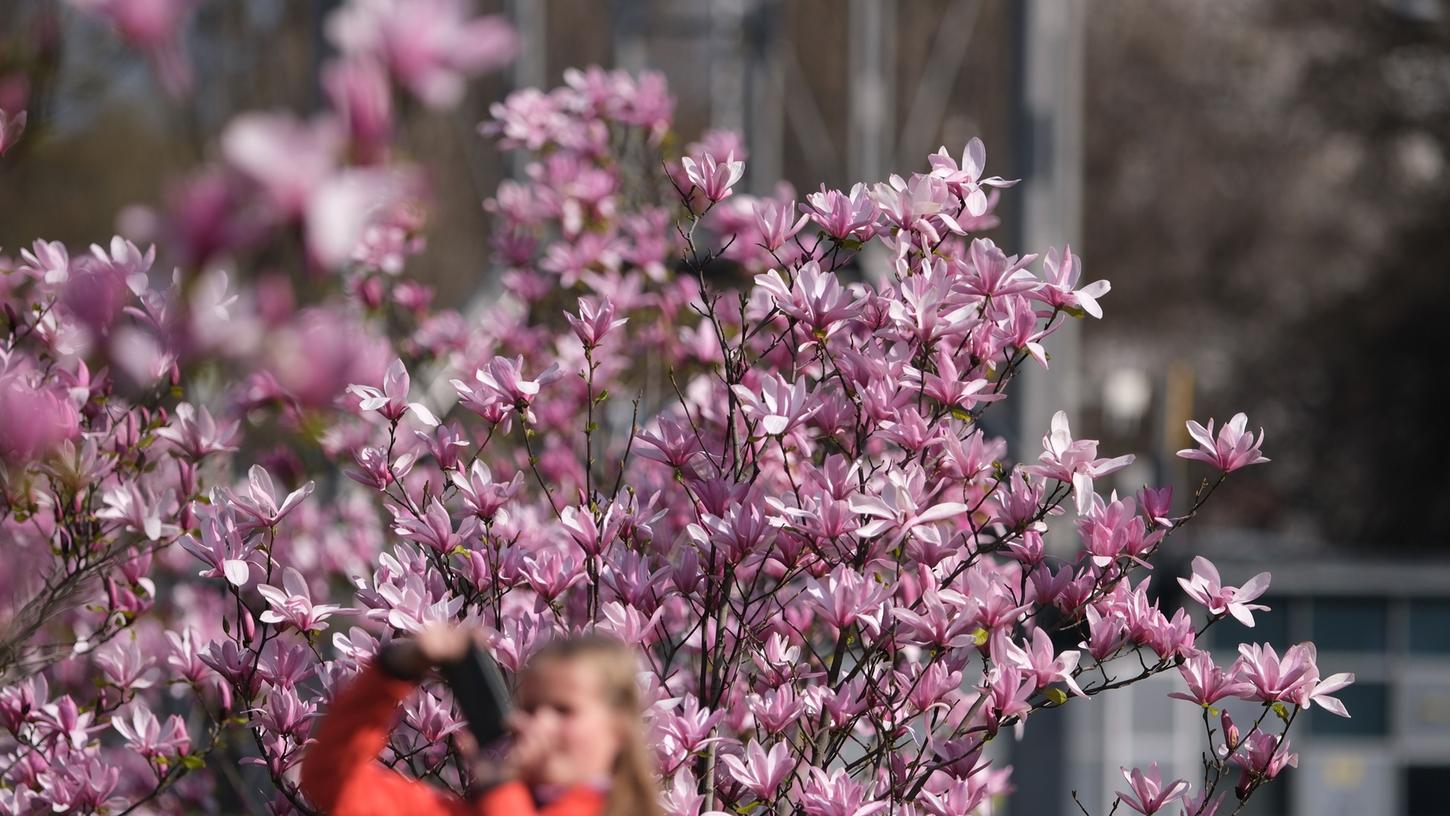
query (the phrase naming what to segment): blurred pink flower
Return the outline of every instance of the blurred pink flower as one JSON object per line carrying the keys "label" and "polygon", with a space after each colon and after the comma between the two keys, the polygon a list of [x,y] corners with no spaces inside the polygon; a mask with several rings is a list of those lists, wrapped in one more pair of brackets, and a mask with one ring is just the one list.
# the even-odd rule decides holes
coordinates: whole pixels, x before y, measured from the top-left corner
{"label": "blurred pink flower", "polygon": [[27,122],[27,112],[23,110],[13,115],[7,113],[4,109],[0,109],[0,156],[2,156],[18,142],[24,132]]}
{"label": "blurred pink flower", "polygon": [[326,26],[327,35],[345,55],[373,57],[386,66],[398,81],[431,108],[451,108],[460,102],[464,94],[466,80],[510,63],[517,50],[517,38],[511,26],[500,16],[467,17],[467,4],[460,0],[352,0],[329,16]]}

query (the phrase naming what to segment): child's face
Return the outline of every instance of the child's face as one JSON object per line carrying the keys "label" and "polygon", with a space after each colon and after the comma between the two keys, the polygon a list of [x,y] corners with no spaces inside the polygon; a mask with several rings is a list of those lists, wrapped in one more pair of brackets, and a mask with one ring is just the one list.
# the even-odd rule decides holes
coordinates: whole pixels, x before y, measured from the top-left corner
{"label": "child's face", "polygon": [[609,778],[622,745],[622,716],[606,699],[597,673],[583,660],[547,660],[532,668],[527,682],[519,689],[519,707],[528,717],[525,727],[538,740],[549,745],[556,754],[543,761],[551,769],[544,774],[554,783],[569,784]]}

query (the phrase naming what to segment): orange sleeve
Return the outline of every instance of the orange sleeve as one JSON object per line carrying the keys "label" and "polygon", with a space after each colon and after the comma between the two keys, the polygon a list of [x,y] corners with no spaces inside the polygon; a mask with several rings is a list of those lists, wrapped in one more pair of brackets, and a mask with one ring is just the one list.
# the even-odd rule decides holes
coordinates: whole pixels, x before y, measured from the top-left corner
{"label": "orange sleeve", "polygon": [[314,734],[315,741],[304,756],[300,782],[302,791],[320,811],[337,816],[391,816],[405,813],[414,816],[453,816],[469,810],[463,801],[418,780],[407,778],[375,761],[387,742],[398,704],[413,690],[415,684],[389,676],[372,664],[334,698],[328,712]]}
{"label": "orange sleeve", "polygon": [[573,788],[540,810],[535,804],[526,786],[518,781],[500,784],[474,798],[473,816],[561,816],[599,816],[604,810],[605,799],[602,793],[583,787]]}

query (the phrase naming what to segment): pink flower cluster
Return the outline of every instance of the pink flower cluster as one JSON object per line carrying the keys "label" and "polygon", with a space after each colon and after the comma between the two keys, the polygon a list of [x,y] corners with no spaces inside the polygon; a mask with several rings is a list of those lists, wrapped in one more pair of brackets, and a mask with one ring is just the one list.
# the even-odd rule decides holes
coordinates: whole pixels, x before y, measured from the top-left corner
{"label": "pink flower cluster", "polygon": [[[1320,673],[1312,644],[1248,646],[1224,669],[1197,642],[1226,617],[1251,626],[1268,574],[1231,587],[1201,558],[1182,587],[1201,609],[1165,609],[1145,580],[1169,535],[1187,524],[1164,487],[1121,496],[1104,486],[1132,457],[1104,455],[1058,414],[1037,451],[1010,451],[980,425],[1025,367],[1047,366],[1050,337],[1071,319],[1101,316],[1107,282],[1081,283],[1082,260],[1067,250],[1017,256],[983,236],[1005,179],[987,176],[981,142],[878,185],[754,196],[742,189],[747,151],[736,135],[714,131],[672,152],[672,99],[660,76],[571,70],[563,88],[513,92],[481,129],[521,155],[522,178],[503,183],[488,203],[503,294],[475,315],[437,307],[406,267],[424,225],[405,170],[386,149],[392,83],[434,105],[449,104],[507,37],[443,0],[351,0],[328,27],[346,57],[328,70],[334,107],[310,122],[274,112],[242,115],[221,135],[221,166],[200,170],[176,195],[169,243],[156,253],[119,240],[85,255],[44,240],[26,249],[1,288],[0,408],[27,417],[0,430],[0,531],[44,580],[13,588],[15,619],[36,622],[0,673],[0,808],[9,812],[194,811],[245,799],[279,814],[311,812],[295,776],[319,711],[386,641],[438,620],[479,626],[509,672],[553,636],[595,629],[638,644],[647,719],[671,816],[798,810],[810,816],[986,814],[1013,783],[987,744],[1035,715],[1176,669],[1204,713],[1227,697],[1257,702],[1265,714],[1243,735],[1227,721],[1210,746],[1205,786],[1129,768],[1121,805],[1147,815],[1177,804],[1196,816],[1214,813],[1233,767],[1241,799],[1293,762],[1285,735],[1296,714],[1313,704],[1347,715],[1333,694],[1354,678]],[[462,727],[445,688],[431,680],[408,703],[382,760],[460,792],[470,774],[448,737]],[[1220,477],[1263,458],[1238,416],[1220,431],[1189,426]],[[244,262],[275,255],[300,233],[296,263],[315,285],[298,286]],[[267,780],[261,798],[208,767],[239,759]],[[890,262],[879,280],[846,272],[872,241]],[[94,595],[86,605],[51,597],[45,589],[68,575]],[[180,266],[166,287],[152,285],[157,257]],[[1056,553],[1043,543],[1060,526],[1076,545]],[[233,278],[204,262],[220,255],[241,261]]]}

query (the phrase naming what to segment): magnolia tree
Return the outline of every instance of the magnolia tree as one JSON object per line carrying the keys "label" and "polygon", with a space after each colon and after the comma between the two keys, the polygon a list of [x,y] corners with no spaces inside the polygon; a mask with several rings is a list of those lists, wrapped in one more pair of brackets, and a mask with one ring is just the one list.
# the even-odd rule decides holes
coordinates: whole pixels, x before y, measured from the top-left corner
{"label": "magnolia tree", "polygon": [[[436,621],[478,626],[510,673],[547,639],[595,628],[636,644],[666,811],[672,814],[990,814],[1013,783],[993,744],[1020,734],[1036,712],[1075,704],[1166,671],[1183,676],[1179,698],[1203,711],[1202,777],[1164,780],[1157,767],[1125,769],[1126,786],[1113,802],[1078,802],[1083,812],[1231,814],[1295,759],[1286,732],[1310,705],[1348,715],[1332,694],[1353,678],[1321,675],[1312,644],[1246,646],[1224,666],[1195,642],[1227,616],[1251,626],[1268,574],[1228,587],[1201,557],[1183,586],[1194,607],[1166,613],[1146,589],[1155,558],[1232,471],[1266,461],[1242,414],[1219,428],[1188,423],[1208,476],[1177,510],[1169,488],[1104,495],[1097,482],[1132,460],[1102,457],[1057,414],[1037,450],[1013,454],[980,427],[1024,367],[1049,365],[1048,338],[1069,320],[1099,316],[1107,282],[1082,283],[1080,259],[1067,249],[1012,256],[985,237],[1004,178],[985,175],[982,143],[931,156],[925,172],[798,197],[783,184],[767,199],[737,193],[747,147],[727,132],[676,148],[669,91],[659,75],[569,70],[560,89],[515,91],[480,128],[526,168],[488,199],[499,293],[475,309],[436,308],[408,264],[423,247],[427,181],[390,136],[399,97],[446,109],[468,79],[508,58],[510,30],[446,0],[352,0],[327,21],[338,56],[322,70],[330,108],[309,120],[278,112],[241,114],[221,133],[215,164],[197,168],[159,207],[160,247],[143,250],[119,237],[88,252],[41,239],[5,262],[0,280],[0,531],[5,545],[0,640],[0,811],[191,812],[229,806],[313,814],[296,777],[319,713],[383,643]],[[457,792],[469,779],[449,736],[462,727],[446,688],[429,681],[407,702],[382,762]],[[149,51],[172,89],[187,87],[174,32],[147,30]],[[77,4],[137,42],[124,1]],[[855,260],[870,242],[889,260],[880,279],[861,280]],[[1236,724],[1217,708],[1230,698],[1258,705],[1253,721]],[[0,120],[0,145],[30,137],[11,118]]]}

